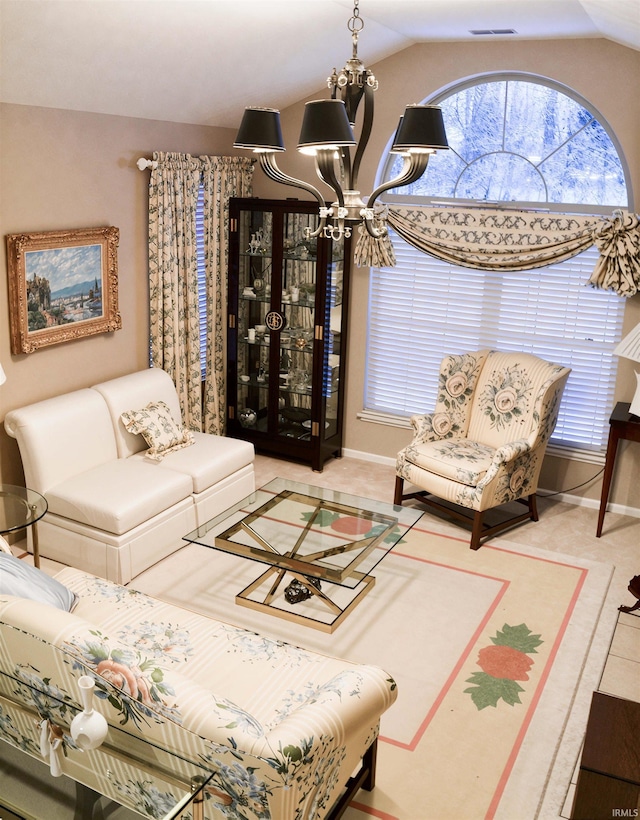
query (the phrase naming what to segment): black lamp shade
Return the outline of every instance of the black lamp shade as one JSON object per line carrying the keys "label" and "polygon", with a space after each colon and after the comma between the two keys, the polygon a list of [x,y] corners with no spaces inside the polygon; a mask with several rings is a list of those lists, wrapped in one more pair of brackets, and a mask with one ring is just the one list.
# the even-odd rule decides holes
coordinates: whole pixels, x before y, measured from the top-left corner
{"label": "black lamp shade", "polygon": [[234,148],[269,151],[284,151],[285,148],[281,130],[279,111],[274,109],[260,108],[251,108],[246,108],[234,143]]}
{"label": "black lamp shade", "polygon": [[336,99],[326,99],[306,103],[298,146],[298,150],[321,148],[327,148],[356,145],[356,141],[349,121],[344,101]]}
{"label": "black lamp shade", "polygon": [[418,105],[413,105],[406,108],[397,130],[391,151],[406,151],[413,148],[426,149],[445,149],[449,147],[446,135],[441,108],[436,106]]}
{"label": "black lamp shade", "polygon": [[404,115],[400,117],[395,133],[390,151],[393,152],[399,153],[399,151],[396,147],[398,136],[402,127]]}

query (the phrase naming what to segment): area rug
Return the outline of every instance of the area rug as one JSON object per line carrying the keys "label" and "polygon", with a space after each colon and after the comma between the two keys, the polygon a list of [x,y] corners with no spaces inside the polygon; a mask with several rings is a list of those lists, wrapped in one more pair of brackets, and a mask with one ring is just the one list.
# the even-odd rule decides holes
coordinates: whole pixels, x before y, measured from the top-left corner
{"label": "area rug", "polygon": [[613,568],[496,539],[473,553],[465,540],[428,531],[421,520],[375,570],[376,585],[333,635],[238,606],[234,596],[264,571],[261,564],[190,544],[136,578],[130,586],[170,602],[323,653],[381,666],[398,681],[398,702],[382,717],[376,788],[371,792],[360,791],[344,816],[350,820],[452,820],[558,818],[579,752],[591,690],[597,686],[616,616],[602,611]]}

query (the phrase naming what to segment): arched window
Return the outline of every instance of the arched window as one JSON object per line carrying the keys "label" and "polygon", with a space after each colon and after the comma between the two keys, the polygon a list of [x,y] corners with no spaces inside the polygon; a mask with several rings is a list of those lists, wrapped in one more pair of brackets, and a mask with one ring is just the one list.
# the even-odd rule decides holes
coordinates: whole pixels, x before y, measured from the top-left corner
{"label": "arched window", "polygon": [[[617,361],[612,352],[621,335],[624,299],[611,293],[586,286],[598,256],[595,246],[568,261],[530,271],[509,273],[461,268],[423,253],[391,233],[398,266],[371,270],[364,418],[403,425],[409,415],[430,410],[435,403],[439,364],[444,355],[488,347],[529,352],[572,368],[552,443],[581,450],[603,450],[612,403]],[[433,156],[425,175],[411,186],[391,191],[383,199],[388,203],[465,205],[476,204],[610,216],[615,208],[631,208],[628,174],[612,130],[587,102],[563,86],[546,79],[519,74],[493,75],[464,82],[428,101],[442,107],[450,148]],[[397,174],[395,154],[387,154],[381,164],[381,180]]]}

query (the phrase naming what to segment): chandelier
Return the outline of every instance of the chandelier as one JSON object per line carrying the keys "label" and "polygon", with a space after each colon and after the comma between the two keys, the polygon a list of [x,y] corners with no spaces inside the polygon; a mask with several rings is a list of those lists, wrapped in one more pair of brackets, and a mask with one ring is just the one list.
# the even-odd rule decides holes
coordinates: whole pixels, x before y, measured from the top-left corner
{"label": "chandelier", "polygon": [[[387,190],[411,184],[420,178],[426,170],[430,154],[448,147],[441,109],[435,106],[423,105],[407,105],[396,131],[391,151],[402,156],[403,163],[399,176],[378,186],[367,198],[366,206],[357,187],[360,164],[371,133],[373,122],[374,93],[378,87],[378,82],[372,72],[365,68],[357,53],[359,35],[364,25],[358,9],[359,0],[354,0],[354,11],[346,26],[352,34],[353,53],[340,73],[335,70],[327,80],[332,98],[306,102],[298,145],[299,152],[314,156],[317,174],[335,193],[335,200],[328,208],[322,195],[314,185],[287,175],[277,166],[276,155],[285,150],[282,136],[279,111],[271,108],[246,107],[234,144],[234,148],[247,149],[257,154],[262,170],[271,180],[307,191],[318,200],[320,220],[316,231],[308,231],[308,236],[325,236],[337,240],[351,235],[353,226],[363,224],[371,237],[377,240],[387,235],[387,227],[374,216],[375,201]],[[363,116],[358,140],[354,135],[357,110],[363,102]]]}

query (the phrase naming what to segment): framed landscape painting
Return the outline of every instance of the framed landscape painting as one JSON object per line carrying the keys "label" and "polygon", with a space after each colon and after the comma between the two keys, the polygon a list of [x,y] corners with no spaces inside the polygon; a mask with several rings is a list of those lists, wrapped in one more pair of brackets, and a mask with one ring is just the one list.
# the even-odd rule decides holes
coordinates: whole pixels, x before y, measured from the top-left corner
{"label": "framed landscape painting", "polygon": [[115,227],[96,228],[9,235],[7,241],[11,337],[12,353],[30,353],[43,347],[99,333],[114,331],[122,327],[118,306],[117,248],[119,240],[119,230]]}

